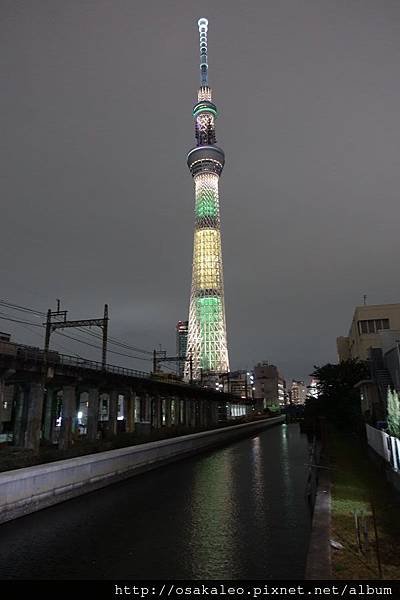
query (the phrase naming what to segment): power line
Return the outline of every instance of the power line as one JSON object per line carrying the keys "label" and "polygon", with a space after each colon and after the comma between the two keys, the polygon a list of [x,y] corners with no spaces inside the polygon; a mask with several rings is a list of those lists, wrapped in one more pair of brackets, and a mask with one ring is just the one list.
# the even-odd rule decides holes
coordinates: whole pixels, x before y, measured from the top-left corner
{"label": "power line", "polygon": [[162,369],[164,369],[175,375],[176,375],[176,370],[172,367],[170,365],[164,364],[162,365]]}
{"label": "power line", "polygon": [[[0,305],[16,311],[27,312],[34,315],[38,317],[46,317],[46,313],[30,308],[22,306],[17,304],[11,303],[4,299],[0,299]],[[147,350],[132,346],[123,341],[119,340],[115,338],[109,337],[108,339],[108,343],[129,350],[152,356],[152,351]],[[97,339],[102,339],[102,336],[94,332],[85,330],[81,328],[77,328],[78,331],[85,335],[93,337]],[[138,357],[134,357],[143,360],[151,360]],[[32,323],[28,323],[36,326],[40,326],[39,325]],[[82,341],[76,338],[70,338],[72,339],[76,339],[76,341]],[[111,352],[118,354],[117,352],[109,350]],[[123,356],[125,354],[120,354]]]}
{"label": "power line", "polygon": [[[43,325],[41,325],[27,321],[18,320],[7,317],[0,317],[0,319],[11,321],[19,325],[25,329],[26,329],[35,335],[41,337],[39,338],[43,339],[43,336],[38,332],[32,329],[29,325],[36,327],[43,328]],[[71,350],[62,344],[56,342],[56,345],[69,352]],[[82,358],[78,354],[74,353],[77,357]],[[1,312],[0,314],[6,314]]]}
{"label": "power line", "polygon": [[[32,325],[33,326],[43,328],[43,325],[38,325],[40,324],[29,322],[31,321],[26,321],[14,319],[7,316],[1,317],[0,315],[0,319],[17,323],[24,324]],[[0,313],[0,314],[4,315],[6,313]]]}
{"label": "power line", "polygon": [[[55,333],[64,337],[72,340],[77,341],[88,346],[101,350],[101,347],[90,343],[84,340],[55,331]],[[1,319],[21,324],[30,325],[44,329],[43,328],[44,326],[29,321],[25,321],[13,319],[9,317],[1,317],[0,315],[0,319]],[[129,355],[125,353],[121,353],[113,350],[108,349],[108,352],[117,355],[135,359],[146,361],[151,361],[151,359],[137,356]],[[1,315],[6,313],[0,313]]]}
{"label": "power line", "polygon": [[[121,347],[128,350],[131,350],[152,356],[153,352],[147,351],[127,344],[121,341],[119,341],[114,338],[108,337],[108,343]],[[100,340],[102,340],[102,336],[96,333],[97,332],[83,330],[83,329],[78,327],[77,330],[82,333]]]}
{"label": "power line", "polygon": [[[72,340],[77,341],[85,345],[101,350],[101,347],[75,337],[66,334],[58,331],[53,332],[64,337]],[[108,349],[108,353],[116,354],[117,355],[135,359],[146,361],[150,361],[153,359],[150,359],[142,357],[130,355],[123,353],[122,353]]]}
{"label": "power line", "polygon": [[0,305],[9,308],[23,312],[27,312],[32,313],[39,316],[45,316],[45,313],[29,308],[21,306],[16,304],[10,303],[2,299],[0,299]]}

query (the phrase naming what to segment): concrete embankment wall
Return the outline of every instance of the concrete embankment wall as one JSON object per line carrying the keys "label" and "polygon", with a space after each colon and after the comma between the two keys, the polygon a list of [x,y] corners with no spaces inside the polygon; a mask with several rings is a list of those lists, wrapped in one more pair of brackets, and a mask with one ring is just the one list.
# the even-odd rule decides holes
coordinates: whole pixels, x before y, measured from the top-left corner
{"label": "concrete embankment wall", "polygon": [[175,461],[217,446],[221,446],[237,439],[251,435],[270,426],[284,422],[284,417],[273,418],[197,433],[79,457],[0,473],[0,523],[22,516],[115,482],[157,467],[164,463]]}

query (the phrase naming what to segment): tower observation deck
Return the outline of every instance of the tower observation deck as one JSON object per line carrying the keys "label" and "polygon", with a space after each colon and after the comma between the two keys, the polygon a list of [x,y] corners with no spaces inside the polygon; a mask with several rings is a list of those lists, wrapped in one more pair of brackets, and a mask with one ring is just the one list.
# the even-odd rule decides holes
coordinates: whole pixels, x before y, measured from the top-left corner
{"label": "tower observation deck", "polygon": [[[190,300],[187,351],[187,356],[191,358],[192,375],[193,379],[200,379],[202,373],[213,372],[217,373],[229,371],[224,299],[223,270],[218,185],[225,161],[224,151],[216,145],[215,122],[218,107],[212,102],[212,91],[208,83],[208,50],[207,43],[208,21],[202,17],[198,22],[200,41],[200,86],[198,92],[198,100],[193,109],[196,145],[187,155],[187,163],[193,178],[195,195],[195,223],[192,280]],[[185,380],[190,378],[189,359],[185,365]]]}

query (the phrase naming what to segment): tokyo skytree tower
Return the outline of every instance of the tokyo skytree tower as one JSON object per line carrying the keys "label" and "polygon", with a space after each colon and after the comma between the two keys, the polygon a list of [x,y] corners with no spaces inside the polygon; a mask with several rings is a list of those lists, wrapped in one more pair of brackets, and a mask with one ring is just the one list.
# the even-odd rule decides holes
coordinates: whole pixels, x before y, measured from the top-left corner
{"label": "tokyo skytree tower", "polygon": [[185,365],[185,379],[200,379],[202,372],[227,372],[229,368],[225,316],[223,274],[218,187],[219,179],[225,160],[223,149],[216,146],[215,121],[217,114],[217,107],[212,101],[212,91],[208,84],[207,38],[208,20],[202,17],[198,22],[200,41],[200,86],[198,92],[198,100],[193,109],[195,124],[196,147],[188,153],[187,163],[194,180],[195,200],[195,223],[192,280],[190,300],[187,352],[188,359]]}

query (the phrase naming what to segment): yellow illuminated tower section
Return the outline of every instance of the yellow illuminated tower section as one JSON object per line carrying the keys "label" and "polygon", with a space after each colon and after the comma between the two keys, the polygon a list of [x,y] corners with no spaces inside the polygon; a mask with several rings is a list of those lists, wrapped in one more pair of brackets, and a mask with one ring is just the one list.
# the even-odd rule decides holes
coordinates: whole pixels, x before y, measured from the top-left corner
{"label": "yellow illuminated tower section", "polygon": [[188,153],[187,162],[194,181],[195,201],[195,223],[192,280],[189,313],[187,352],[188,359],[185,365],[185,379],[200,379],[203,373],[220,373],[229,371],[229,364],[227,344],[224,297],[222,251],[218,186],[225,160],[223,150],[216,145],[215,124],[217,109],[212,100],[212,91],[208,84],[208,64],[207,43],[208,21],[202,17],[198,22],[200,41],[200,87],[198,93],[198,100],[193,109],[195,128],[196,147]]}

